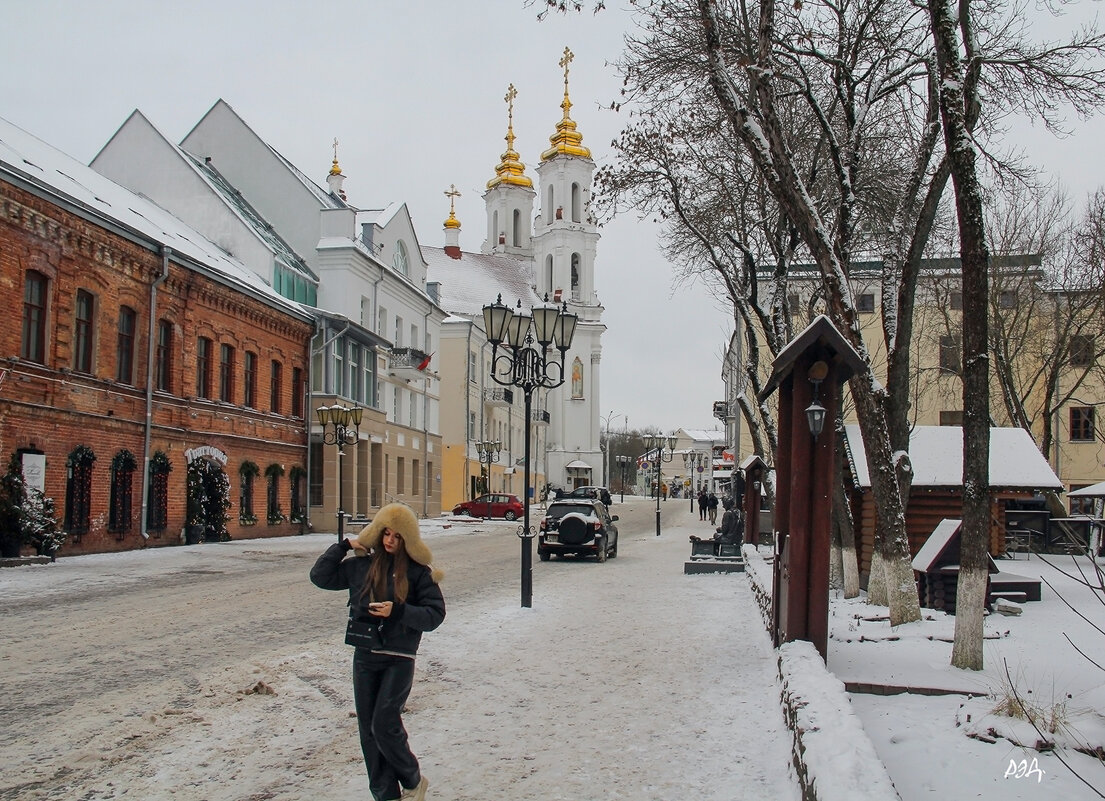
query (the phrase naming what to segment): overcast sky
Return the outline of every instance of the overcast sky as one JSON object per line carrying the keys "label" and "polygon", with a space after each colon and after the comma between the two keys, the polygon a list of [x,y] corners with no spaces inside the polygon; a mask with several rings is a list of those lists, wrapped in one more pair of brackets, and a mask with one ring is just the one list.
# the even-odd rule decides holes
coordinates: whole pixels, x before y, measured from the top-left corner
{"label": "overcast sky", "polygon": [[[179,142],[219,97],[227,101],[258,134],[318,183],[324,185],[335,137],[349,201],[362,209],[406,201],[423,245],[440,246],[449,201],[443,193],[453,184],[463,193],[457,204],[462,249],[478,251],[486,228],[482,194],[505,147],[506,87],[512,82],[518,90],[514,116],[515,145],[535,182],[537,161],[560,117],[564,75],[557,63],[566,45],[576,54],[569,77],[574,119],[598,163],[609,157],[611,141],[626,119],[604,108],[616,97],[620,82],[610,67],[632,22],[617,0],[603,13],[553,16],[540,23],[522,0],[388,0],[324,2],[195,0],[171,5],[127,0],[76,2],[39,0],[7,4],[0,32],[0,115],[87,164],[133,110],[138,108],[172,141]],[[604,226],[598,248],[596,283],[608,328],[603,341],[601,414],[604,428],[691,428],[713,428],[712,401],[723,398],[719,362],[731,330],[730,316],[702,285],[678,285],[658,250],[655,225],[628,215]],[[1100,183],[1104,126],[1099,120],[1079,126],[1079,135],[1062,143],[1026,126],[1019,137],[1041,165],[1056,172],[1077,199]]]}

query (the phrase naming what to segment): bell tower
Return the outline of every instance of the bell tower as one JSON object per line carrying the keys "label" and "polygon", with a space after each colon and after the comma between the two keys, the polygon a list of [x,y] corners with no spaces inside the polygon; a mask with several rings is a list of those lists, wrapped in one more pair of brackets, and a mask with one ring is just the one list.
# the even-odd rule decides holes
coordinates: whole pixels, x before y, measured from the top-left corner
{"label": "bell tower", "polygon": [[548,405],[552,417],[548,437],[548,470],[550,481],[574,486],[603,483],[603,465],[599,431],[601,338],[606,326],[601,322],[603,308],[595,291],[594,270],[599,232],[590,204],[592,180],[596,166],[570,113],[569,74],[574,55],[567,46],[558,63],[564,74],[564,95],[560,106],[562,114],[539,165],[540,204],[533,235],[534,280],[538,295],[566,305],[579,319],[573,344],[565,359],[566,381],[562,386],[549,392]]}
{"label": "bell tower", "polygon": [[532,255],[532,242],[531,219],[535,194],[532,181],[525,173],[525,167],[514,147],[515,136],[513,132],[513,106],[518,92],[511,83],[504,98],[508,108],[508,127],[506,136],[507,148],[495,170],[496,174],[488,183],[484,197],[487,216],[487,237],[483,243],[482,252],[528,257]]}

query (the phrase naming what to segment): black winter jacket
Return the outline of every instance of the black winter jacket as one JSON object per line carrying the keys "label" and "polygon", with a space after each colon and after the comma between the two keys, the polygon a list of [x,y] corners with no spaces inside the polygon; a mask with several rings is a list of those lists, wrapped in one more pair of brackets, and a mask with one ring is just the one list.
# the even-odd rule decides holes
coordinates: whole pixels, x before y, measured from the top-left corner
{"label": "black winter jacket", "polygon": [[[411,560],[408,567],[408,594],[405,603],[395,602],[390,616],[383,618],[370,616],[367,610],[368,598],[360,598],[371,561],[369,556],[346,556],[347,550],[339,543],[334,543],[318,558],[310,573],[311,582],[321,589],[349,591],[349,603],[354,619],[381,623],[382,647],[375,651],[414,658],[417,652],[423,632],[432,631],[440,625],[446,614],[444,599],[439,587],[432,579],[430,569]],[[391,596],[391,582],[389,578],[389,597],[373,599],[377,601],[394,600]]]}

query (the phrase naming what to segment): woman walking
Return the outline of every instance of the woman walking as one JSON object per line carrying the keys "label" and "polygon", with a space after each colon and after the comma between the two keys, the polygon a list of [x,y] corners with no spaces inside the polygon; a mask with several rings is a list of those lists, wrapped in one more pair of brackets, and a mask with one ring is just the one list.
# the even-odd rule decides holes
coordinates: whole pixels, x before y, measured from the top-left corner
{"label": "woman walking", "polygon": [[[384,506],[358,536],[330,546],[317,560],[309,575],[314,585],[326,590],[348,590],[350,611],[346,642],[355,646],[353,661],[354,696],[361,744],[373,799],[380,801],[423,801],[429,784],[410,749],[401,713],[413,685],[415,658],[423,632],[435,630],[445,617],[445,605],[438,583],[444,574],[432,566],[432,552],[421,540],[416,514],[405,504],[395,503]],[[355,556],[346,558],[351,549]]]}

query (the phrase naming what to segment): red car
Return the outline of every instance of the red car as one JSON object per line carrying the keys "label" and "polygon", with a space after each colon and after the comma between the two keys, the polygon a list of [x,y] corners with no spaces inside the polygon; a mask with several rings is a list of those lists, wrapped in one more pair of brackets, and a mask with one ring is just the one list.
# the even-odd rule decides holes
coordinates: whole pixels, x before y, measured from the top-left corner
{"label": "red car", "polygon": [[453,510],[453,515],[466,515],[479,517],[504,518],[512,521],[522,516],[524,512],[522,502],[517,496],[510,494],[493,493],[482,495],[473,500],[457,504]]}

